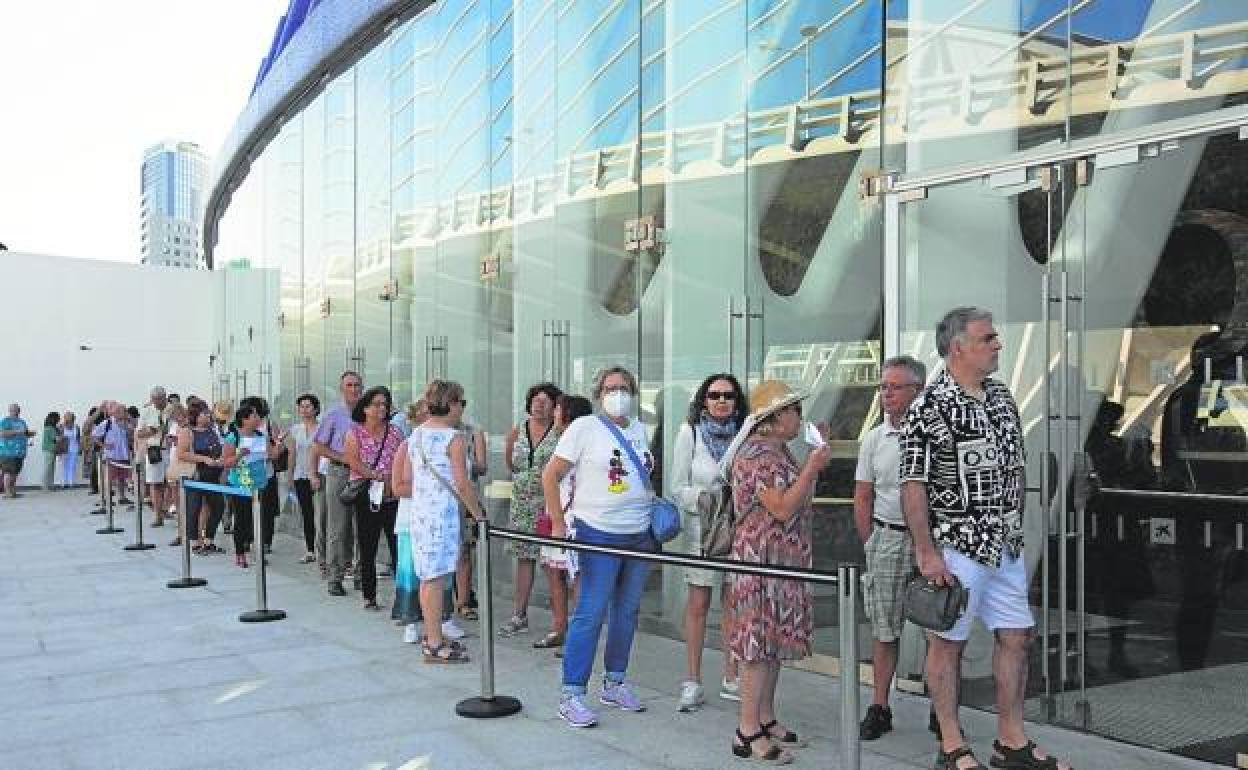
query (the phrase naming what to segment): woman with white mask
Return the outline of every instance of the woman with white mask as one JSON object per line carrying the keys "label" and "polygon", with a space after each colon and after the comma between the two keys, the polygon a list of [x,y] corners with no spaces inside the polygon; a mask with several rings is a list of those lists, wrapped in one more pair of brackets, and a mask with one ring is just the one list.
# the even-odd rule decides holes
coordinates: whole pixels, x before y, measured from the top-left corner
{"label": "woman with white mask", "polygon": [[[570,470],[575,476],[566,513],[576,518],[576,542],[648,550],[657,549],[650,530],[651,491],[640,473],[652,474],[655,466],[643,425],[632,416],[638,389],[635,376],[624,367],[612,367],[598,373],[591,393],[602,414],[578,418],[564,432],[542,473],[543,494],[554,537],[566,537],[565,511],[560,494],[560,481]],[[580,585],[578,602],[566,636],[559,715],[573,727],[587,727],[597,723],[597,715],[584,701],[603,622],[608,625],[600,703],[629,712],[645,711],[645,707],[624,681],[637,623],[640,603],[649,569],[647,561],[583,551],[579,556]]]}

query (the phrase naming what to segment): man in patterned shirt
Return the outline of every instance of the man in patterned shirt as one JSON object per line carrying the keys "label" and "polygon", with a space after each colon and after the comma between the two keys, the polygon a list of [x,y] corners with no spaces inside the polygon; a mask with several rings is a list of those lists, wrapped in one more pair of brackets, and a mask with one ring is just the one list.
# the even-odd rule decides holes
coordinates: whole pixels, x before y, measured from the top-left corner
{"label": "man in patterned shirt", "polygon": [[993,742],[993,767],[1011,770],[1064,768],[1027,739],[1023,723],[1023,699],[1027,673],[1027,647],[1034,630],[1023,553],[1022,509],[1025,459],[1021,422],[1016,404],[1006,386],[988,376],[997,370],[1001,344],[989,312],[972,306],[951,309],[937,325],[936,344],[946,368],[911,404],[902,433],[900,479],[903,511],[914,541],[919,572],[933,583],[945,585],[954,577],[970,590],[967,611],[948,632],[928,632],[927,680],[941,732],[937,769],[966,770],[981,767],[967,745],[956,717],[961,655],[973,617],[977,617],[995,636],[993,669],[999,710],[997,740]]}

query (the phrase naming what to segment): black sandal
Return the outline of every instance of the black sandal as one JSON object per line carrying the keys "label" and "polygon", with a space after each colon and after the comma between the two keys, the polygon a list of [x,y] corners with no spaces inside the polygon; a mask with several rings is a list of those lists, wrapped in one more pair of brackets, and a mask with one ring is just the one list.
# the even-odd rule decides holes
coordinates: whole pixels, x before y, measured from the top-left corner
{"label": "black sandal", "polygon": [[778,735],[772,732],[774,728],[778,726],[778,720],[773,719],[770,723],[760,724],[760,729],[771,739],[786,746],[800,748],[804,748],[808,746],[808,742],[800,738],[797,734],[790,730],[786,730],[783,735]]}
{"label": "black sandal", "polygon": [[458,647],[444,639],[436,648],[430,646],[427,640],[422,640],[421,644],[424,662],[432,664],[465,664],[470,662],[470,658],[462,647]]}
{"label": "black sandal", "polygon": [[791,763],[793,759],[792,755],[773,745],[762,755],[755,755],[752,749],[752,744],[760,739],[769,737],[765,729],[753,735],[747,737],[737,728],[735,735],[740,744],[735,741],[732,744],[732,752],[738,758],[778,765]]}
{"label": "black sandal", "polygon": [[[988,770],[974,755],[971,749],[968,746],[964,745],[946,754],[944,751],[938,751],[935,768],[938,770]],[[956,764],[960,759],[970,756],[976,763],[967,768],[961,768]]]}
{"label": "black sandal", "polygon": [[1029,740],[1023,747],[1016,749],[1009,748],[998,740],[994,740],[993,745],[994,754],[990,759],[990,766],[1004,770],[1058,770],[1059,766],[1058,760],[1051,755],[1041,759],[1035,755],[1036,743]]}

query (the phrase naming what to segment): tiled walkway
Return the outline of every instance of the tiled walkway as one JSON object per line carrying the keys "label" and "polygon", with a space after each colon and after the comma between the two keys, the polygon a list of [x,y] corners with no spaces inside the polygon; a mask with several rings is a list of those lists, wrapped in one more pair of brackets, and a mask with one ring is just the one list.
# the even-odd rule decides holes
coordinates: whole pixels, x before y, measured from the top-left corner
{"label": "tiled walkway", "polygon": [[[119,512],[124,535],[96,535],[102,522],[85,494],[28,492],[18,501],[0,500],[0,768],[15,770],[73,768],[180,769],[263,768],[405,770],[420,768],[716,768],[742,766],[727,750],[736,718],[728,703],[716,701],[697,714],[676,713],[676,689],[683,662],[682,646],[665,638],[639,635],[632,674],[650,710],[645,714],[605,713],[594,730],[571,730],[554,715],[558,663],[548,652],[531,649],[531,635],[497,642],[497,690],[521,698],[525,710],[505,720],[471,721],[456,717],[452,706],[480,686],[477,666],[428,667],[385,616],[361,611],[356,595],[340,600],[326,596],[313,566],[295,564],[302,549],[294,539],[279,534],[269,584],[270,604],[289,612],[287,621],[255,625],[237,622],[238,612],[254,607],[254,573],[233,567],[228,556],[195,557],[194,567],[209,583],[206,588],[171,590],[164,583],[180,573],[180,550],[166,546],[173,533],[169,527],[147,532],[159,549],[139,552],[121,550],[133,537],[133,514]],[[838,681],[787,670],[781,679],[781,709],[786,721],[815,740],[800,754],[796,767],[838,767]],[[1213,766],[1060,729],[1036,726],[1032,735],[1083,769],[1131,770]],[[935,746],[926,730],[927,700],[900,695],[895,707],[898,729],[883,740],[863,745],[864,769],[930,767]],[[991,716],[966,709],[962,717],[981,759],[986,761],[993,732]],[[710,654],[706,671],[716,671],[716,655]],[[480,646],[475,635],[466,640],[472,652]],[[535,633],[546,619],[534,612]]]}

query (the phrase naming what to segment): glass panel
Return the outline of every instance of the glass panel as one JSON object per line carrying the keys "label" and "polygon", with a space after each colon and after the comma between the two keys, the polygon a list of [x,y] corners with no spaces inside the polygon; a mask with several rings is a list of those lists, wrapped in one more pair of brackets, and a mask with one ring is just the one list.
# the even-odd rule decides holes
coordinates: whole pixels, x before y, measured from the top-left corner
{"label": "glass panel", "polygon": [[367,385],[383,385],[393,388],[390,366],[392,342],[391,335],[392,298],[390,252],[390,127],[384,117],[390,113],[387,49],[382,45],[367,55],[355,66],[357,114],[376,117],[358,121],[354,127],[356,144],[355,157],[355,338],[357,347],[355,368],[359,368]]}
{"label": "glass panel", "polygon": [[355,174],[355,71],[349,71],[331,83],[326,89],[322,147],[320,232],[324,297],[322,311],[324,317],[326,386],[331,405],[336,399],[337,383],[342,370],[358,368],[358,361],[352,360],[349,351],[355,344]]}
{"label": "glass panel", "polygon": [[[862,559],[862,549],[852,523],[853,475],[860,440],[879,420],[876,389],[881,351],[880,209],[861,200],[857,191],[860,175],[880,167],[878,132],[859,109],[880,91],[881,3],[840,0],[828,3],[762,3],[752,6],[741,53],[748,66],[744,136],[747,179],[744,305],[737,305],[736,337],[743,342],[737,370],[753,385],[764,379],[778,379],[811,395],[805,403],[806,419],[828,423],[836,455],[817,483],[813,527],[815,567],[832,570],[841,561]],[[836,648],[836,591],[818,586],[816,593],[817,651],[827,654]],[[801,462],[808,448],[800,440],[791,446]]]}
{"label": "glass panel", "polygon": [[[1039,493],[1047,441],[1048,413],[1044,388],[1048,347],[1042,294],[1051,237],[1043,217],[1038,234],[1043,259],[1034,259],[1017,224],[1020,195],[1040,196],[1035,204],[1043,212],[1050,194],[1037,189],[1038,180],[997,188],[984,177],[965,182],[928,189],[928,199],[905,205],[902,210],[901,296],[898,311],[901,333],[901,351],[926,363],[930,379],[943,365],[935,348],[935,324],[953,307],[971,305],[991,310],[1003,346],[995,378],[1011,389],[1021,413],[1027,454],[1028,491],[1025,499],[1026,565],[1031,576],[1039,575],[1045,537],[1043,509]],[[992,637],[976,624],[963,654],[961,703],[988,709],[994,702],[991,674]],[[1030,688],[1037,689],[1042,668],[1037,645]],[[1038,624],[1042,613],[1035,611]]]}
{"label": "glass panel", "polygon": [[[1114,15],[1121,4],[1115,0],[972,0],[965,2],[895,2],[888,5],[888,33],[885,45],[887,135],[885,168],[913,173],[949,165],[989,160],[1042,145],[1064,142],[1068,137],[1067,121],[1071,102],[1067,79],[1069,64],[1071,12],[1076,10],[1105,17]],[[1088,109],[1080,101],[1077,109]]]}
{"label": "glass panel", "polygon": [[319,396],[324,410],[336,400],[336,377],[341,370],[330,373],[329,368],[337,369],[336,361],[331,367],[326,349],[327,343],[325,312],[327,308],[326,257],[322,220],[325,202],[324,189],[324,148],[325,98],[323,94],[312,101],[302,113],[303,157],[303,201],[301,231],[304,247],[303,277],[304,293],[304,353],[308,368],[307,381],[309,390]]}
{"label": "glass panel", "polygon": [[1213,111],[1241,103],[1248,88],[1248,6],[1234,0],[1103,0],[1071,4],[1079,9],[1071,17],[1072,138],[1110,135],[1176,119],[1203,120]]}
{"label": "glass panel", "polygon": [[[1090,185],[1078,193],[1066,235],[1073,293],[1082,293],[1085,331],[1076,390],[1088,472],[1076,478],[1087,534],[1087,691],[1058,697],[1055,718],[1130,742],[1147,743],[1229,765],[1234,760],[1231,743],[1222,739],[1248,731],[1248,724],[1228,672],[1248,660],[1242,617],[1247,602],[1243,531],[1248,522],[1248,390],[1243,369],[1248,350],[1248,262],[1243,244],[1248,220],[1244,181],[1248,166],[1242,143],[1233,135],[1161,145],[1155,158],[1146,147],[1139,162],[1110,167],[1108,159],[1094,168]],[[1122,718],[1125,709],[1172,709],[1180,702],[1185,715],[1159,732],[1155,723]]]}
{"label": "glass panel", "polygon": [[[745,69],[742,59],[747,14],[744,4],[708,2],[645,4],[641,12],[640,142],[639,155],[641,188],[629,257],[637,262],[643,288],[640,318],[642,407],[653,427],[652,449],[662,460],[655,482],[671,496],[678,481],[670,476],[677,433],[686,421],[690,401],[705,376],[729,370],[729,298],[742,295],[741,276],[745,241],[741,213],[745,206],[745,177],[737,163],[745,148],[740,140],[733,145],[726,141],[743,104]],[[664,569],[662,623],[658,623],[659,607],[652,605],[655,627],[680,638],[686,595],[685,569]],[[698,554],[699,546],[689,533],[670,547]],[[713,644],[720,622],[717,604],[708,621]]]}

